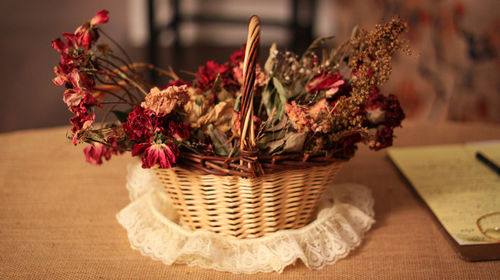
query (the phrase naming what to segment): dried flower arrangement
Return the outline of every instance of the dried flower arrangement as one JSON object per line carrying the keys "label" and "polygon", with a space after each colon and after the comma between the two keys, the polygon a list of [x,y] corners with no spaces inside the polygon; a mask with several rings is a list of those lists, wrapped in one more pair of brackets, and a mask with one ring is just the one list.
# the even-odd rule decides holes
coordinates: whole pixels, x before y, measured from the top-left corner
{"label": "dried flower arrangement", "polygon": [[[135,156],[142,156],[142,167],[170,168],[177,165],[198,166],[201,170],[221,175],[258,176],[273,170],[279,170],[276,163],[298,161],[297,168],[308,162],[317,163],[345,160],[353,156],[357,143],[363,142],[375,151],[390,146],[393,140],[393,129],[401,125],[404,114],[395,95],[381,95],[380,88],[388,79],[391,72],[391,58],[397,50],[408,51],[405,42],[397,38],[408,27],[401,19],[394,19],[382,25],[376,25],[374,32],[356,28],[348,41],[334,48],[321,48],[331,37],[317,39],[301,56],[288,51],[279,51],[274,44],[263,67],[256,65],[251,106],[254,113],[249,123],[242,119],[242,89],[245,85],[245,48],[235,51],[225,63],[221,64],[211,61],[200,67],[192,82],[181,80],[172,69],[165,70],[145,63],[133,63],[120,46],[99,27],[108,21],[108,12],[104,10],[71,33],[62,33],[65,42],[58,38],[52,41],[52,47],[61,54],[61,62],[54,69],[56,76],[53,83],[65,87],[63,100],[74,115],[70,120],[73,143],[86,142],[91,144],[84,148],[86,160],[97,165],[114,155],[129,151]],[[242,156],[240,149],[242,125],[249,124],[258,149]],[[150,85],[143,77],[147,69],[168,77],[170,82],[163,86]],[[249,158],[262,162],[269,169],[240,167],[232,163],[244,161]],[[102,34],[123,53],[123,58],[113,51],[109,45],[97,42]],[[102,124],[97,125],[95,111],[107,107]],[[106,121],[113,112],[119,121],[111,122]],[[117,111],[122,104],[128,105],[128,110]],[[211,159],[220,164],[208,164]],[[321,56],[314,52],[322,49]]]}

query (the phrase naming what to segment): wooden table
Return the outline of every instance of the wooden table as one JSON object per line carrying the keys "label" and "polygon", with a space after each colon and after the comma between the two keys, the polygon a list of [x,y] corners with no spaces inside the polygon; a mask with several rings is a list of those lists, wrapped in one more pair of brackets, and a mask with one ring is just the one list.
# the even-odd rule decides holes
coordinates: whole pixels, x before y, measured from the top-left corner
{"label": "wooden table", "polygon": [[[75,148],[65,137],[67,128],[53,128],[0,134],[0,279],[25,279],[29,278],[62,279],[128,278],[143,279],[261,279],[274,279],[280,277],[289,279],[500,279],[500,261],[470,263],[459,259],[436,223],[423,204],[414,196],[406,182],[393,166],[384,152],[374,152],[362,147],[354,159],[345,166],[336,179],[337,183],[352,182],[367,185],[372,189],[375,199],[376,224],[367,234],[363,244],[344,259],[319,271],[310,271],[300,262],[286,269],[282,275],[271,273],[251,275],[236,275],[182,265],[168,266],[144,256],[130,248],[125,230],[115,220],[116,213],[130,202],[125,187],[126,165],[133,160],[128,154],[114,159],[98,168],[85,163],[81,150],[83,146]],[[418,123],[406,122],[403,129],[397,130],[396,146],[460,143],[479,140],[500,139],[500,125],[443,123]]]}

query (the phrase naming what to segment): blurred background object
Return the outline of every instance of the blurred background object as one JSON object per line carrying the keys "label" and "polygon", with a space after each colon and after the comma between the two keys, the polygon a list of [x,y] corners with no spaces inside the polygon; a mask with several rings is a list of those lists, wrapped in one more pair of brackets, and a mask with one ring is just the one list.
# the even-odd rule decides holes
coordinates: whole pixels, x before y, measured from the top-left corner
{"label": "blurred background object", "polygon": [[53,67],[59,59],[57,52],[51,49],[50,41],[65,31],[71,31],[102,9],[110,10],[110,21],[102,28],[126,48],[134,61],[153,61],[162,67],[172,66],[178,73],[180,69],[193,72],[208,60],[225,61],[232,52],[240,47],[246,38],[246,23],[251,14],[258,14],[262,19],[261,60],[265,59],[269,45],[275,41],[280,48],[286,48],[301,53],[313,39],[319,36],[336,35],[335,43],[341,42],[349,37],[351,29],[357,24],[371,29],[374,24],[398,14],[409,22],[408,38],[415,55],[410,57],[400,56],[395,60],[393,75],[390,81],[382,90],[386,93],[393,93],[398,96],[409,118],[433,121],[443,120],[500,122],[500,18],[498,14],[500,4],[499,0],[442,0],[438,1],[426,0],[318,0],[314,1],[300,0],[255,1],[235,0],[129,0],[43,1],[27,0],[23,1],[7,0],[0,2],[0,8],[3,12],[0,29],[2,33],[0,53],[2,64],[0,79],[2,86],[2,100],[0,104],[0,132],[68,124],[69,113],[63,104],[61,89],[52,84]]}

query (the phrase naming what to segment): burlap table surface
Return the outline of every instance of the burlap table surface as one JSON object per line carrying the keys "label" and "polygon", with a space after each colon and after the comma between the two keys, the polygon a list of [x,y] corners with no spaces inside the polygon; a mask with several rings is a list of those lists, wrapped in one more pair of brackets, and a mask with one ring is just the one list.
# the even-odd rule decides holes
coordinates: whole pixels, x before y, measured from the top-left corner
{"label": "burlap table surface", "polygon": [[[336,179],[338,183],[351,182],[367,185],[372,189],[375,200],[376,224],[367,234],[363,244],[344,259],[319,271],[311,271],[300,262],[286,269],[283,274],[265,273],[250,275],[236,275],[182,265],[168,266],[143,256],[137,251],[131,249],[125,231],[115,219],[116,213],[130,202],[125,187],[126,164],[133,160],[128,154],[97,167],[85,163],[80,147],[76,149],[65,137],[67,127],[0,134],[0,279],[232,279],[489,279],[500,279],[500,261],[470,263],[459,259],[422,202],[418,200],[410,190],[406,182],[392,165],[385,152],[374,152],[362,147],[356,156],[341,171]],[[440,123],[435,124],[406,122],[403,129],[397,130],[396,146],[456,143],[500,138],[500,125]]]}

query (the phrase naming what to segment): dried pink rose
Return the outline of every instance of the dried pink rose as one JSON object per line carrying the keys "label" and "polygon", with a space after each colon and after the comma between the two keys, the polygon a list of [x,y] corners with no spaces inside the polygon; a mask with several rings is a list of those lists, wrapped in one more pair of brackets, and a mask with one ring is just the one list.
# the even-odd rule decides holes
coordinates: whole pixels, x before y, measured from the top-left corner
{"label": "dried pink rose", "polygon": [[89,163],[93,165],[101,165],[103,162],[103,157],[107,160],[109,160],[111,156],[111,152],[109,151],[110,149],[104,145],[100,143],[94,143],[85,147],[83,150],[85,156],[85,160]]}
{"label": "dried pink rose", "polygon": [[67,89],[63,94],[63,100],[69,108],[78,106],[85,96],[84,92],[83,92],[79,90],[71,89]]}
{"label": "dried pink rose", "polygon": [[338,73],[330,73],[324,72],[315,76],[306,86],[307,91],[311,93],[317,93],[320,91],[325,91],[325,95],[327,99],[333,98],[335,94],[339,91],[340,86],[344,85],[345,81],[342,79],[342,75]]}
{"label": "dried pink rose", "polygon": [[72,133],[76,133],[81,130],[84,130],[88,128],[94,123],[95,119],[95,115],[94,113],[90,113],[90,114],[79,115],[73,116],[75,117],[70,118],[70,122],[73,124]]}
{"label": "dried pink rose", "polygon": [[171,113],[175,109],[184,106],[190,99],[188,91],[187,85],[182,85],[180,86],[170,86],[163,90],[156,87],[152,88],[148,95],[146,96],[145,101],[141,103],[141,107],[153,111],[157,115],[166,115]]}

